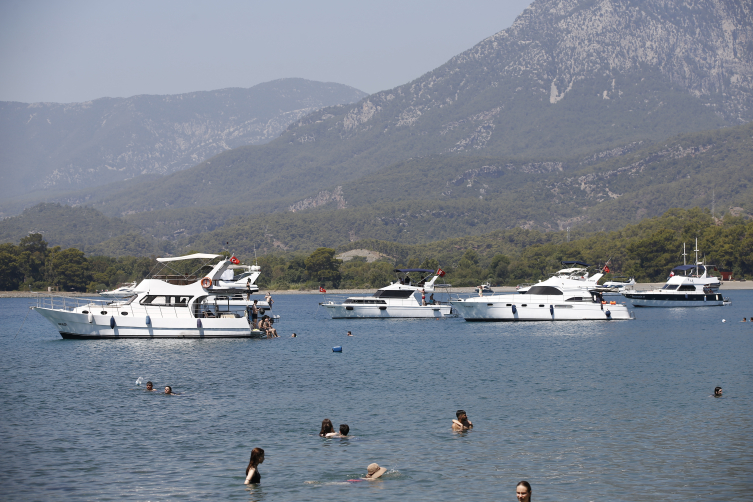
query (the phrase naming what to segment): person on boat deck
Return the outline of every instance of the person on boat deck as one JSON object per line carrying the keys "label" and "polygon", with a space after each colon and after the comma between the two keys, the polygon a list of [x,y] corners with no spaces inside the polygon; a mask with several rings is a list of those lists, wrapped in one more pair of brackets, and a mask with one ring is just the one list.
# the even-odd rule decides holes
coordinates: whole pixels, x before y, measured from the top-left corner
{"label": "person on boat deck", "polygon": [[258,467],[264,460],[264,450],[260,448],[254,448],[251,453],[249,463],[246,469],[246,478],[244,484],[259,484],[261,479]]}
{"label": "person on boat deck", "polygon": [[155,391],[155,389],[153,387],[153,383],[150,381],[149,380],[146,384],[146,391]]}
{"label": "person on boat deck", "polygon": [[435,303],[433,292],[430,296],[429,303],[432,305],[436,304]]}
{"label": "person on boat deck", "polygon": [[328,436],[327,435],[327,434],[334,433],[333,426],[333,425],[330,419],[323,419],[320,431],[319,436],[324,437]]}
{"label": "person on boat deck", "polygon": [[264,316],[262,323],[260,327],[266,332],[268,338],[272,338],[279,337],[276,329],[272,326],[272,322],[268,316]]}
{"label": "person on boat deck", "polygon": [[460,431],[468,430],[473,428],[473,424],[468,418],[466,412],[463,410],[459,410],[455,413],[457,418],[452,420],[452,426],[453,430]]}
{"label": "person on boat deck", "polygon": [[427,304],[426,305],[425,289],[422,288],[421,291],[422,302],[422,306],[426,306]]}
{"label": "person on boat deck", "polygon": [[247,301],[250,300],[250,293],[251,295],[250,288],[250,278],[248,278],[246,284],[246,299]]}
{"label": "person on boat deck", "polygon": [[483,285],[482,285],[478,287],[478,293],[481,298],[483,295]]}
{"label": "person on boat deck", "polygon": [[339,427],[339,432],[333,432],[329,433],[324,437],[347,437],[349,432],[349,426],[346,424],[341,424]]}
{"label": "person on boat deck", "polygon": [[209,310],[206,310],[204,313],[204,317],[207,318],[213,318],[215,317],[214,313]]}
{"label": "person on boat deck", "polygon": [[272,308],[272,303],[273,305],[274,300],[273,300],[270,292],[266,292],[265,297],[265,299],[268,304],[270,309]]}
{"label": "person on boat deck", "polygon": [[251,305],[251,313],[252,329],[259,329],[257,321],[258,319],[259,310],[260,310],[258,306],[257,307],[258,300],[254,299],[252,307]]}

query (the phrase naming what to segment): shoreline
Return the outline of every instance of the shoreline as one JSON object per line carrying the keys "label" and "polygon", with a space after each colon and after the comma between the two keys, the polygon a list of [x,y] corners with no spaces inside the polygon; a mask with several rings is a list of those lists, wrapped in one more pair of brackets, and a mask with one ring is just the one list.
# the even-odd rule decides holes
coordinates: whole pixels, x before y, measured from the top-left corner
{"label": "shoreline", "polygon": [[[96,293],[64,292],[39,292],[17,291],[0,291],[0,298],[33,298],[49,296],[86,297],[97,296]],[[719,291],[721,292],[733,290],[748,290],[753,289],[753,281],[730,281],[723,283]],[[376,288],[368,289],[331,289],[321,295],[357,295],[370,294],[374,292]],[[261,290],[251,296],[263,295],[267,292],[273,295],[277,294],[281,295],[314,294],[318,293],[317,289],[303,290],[294,289],[296,290]],[[665,283],[661,282],[659,283],[639,283],[635,285],[635,290],[642,291],[659,288]],[[473,294],[476,287],[459,287],[455,288],[446,288],[447,293]],[[504,286],[496,287],[492,286],[495,293],[512,293],[516,292],[516,288],[512,286]],[[445,288],[435,290],[435,294],[445,292]]]}

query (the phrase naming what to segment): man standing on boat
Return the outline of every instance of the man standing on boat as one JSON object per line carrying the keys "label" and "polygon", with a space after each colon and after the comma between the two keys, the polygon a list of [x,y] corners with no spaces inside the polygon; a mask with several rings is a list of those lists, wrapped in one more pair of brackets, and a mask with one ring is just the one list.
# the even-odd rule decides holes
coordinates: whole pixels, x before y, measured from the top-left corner
{"label": "man standing on boat", "polygon": [[254,299],[252,307],[251,305],[251,313],[252,329],[256,329],[258,328],[257,323],[258,316],[260,308],[257,305],[258,300]]}

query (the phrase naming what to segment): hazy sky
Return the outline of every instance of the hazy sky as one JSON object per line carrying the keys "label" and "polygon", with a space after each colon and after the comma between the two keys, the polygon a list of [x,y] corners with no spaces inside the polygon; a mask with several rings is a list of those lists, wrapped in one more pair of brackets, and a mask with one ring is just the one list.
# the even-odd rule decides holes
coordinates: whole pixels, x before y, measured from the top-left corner
{"label": "hazy sky", "polygon": [[76,102],[105,97],[123,97],[141,94],[169,94],[234,87],[246,87],[287,76],[346,84],[371,93],[409,82],[493,34],[508,27],[529,4],[529,0],[395,0],[364,2],[330,0],[224,1],[127,0],[118,2],[73,0],[69,1],[1,0],[0,5],[0,101],[47,102]]}

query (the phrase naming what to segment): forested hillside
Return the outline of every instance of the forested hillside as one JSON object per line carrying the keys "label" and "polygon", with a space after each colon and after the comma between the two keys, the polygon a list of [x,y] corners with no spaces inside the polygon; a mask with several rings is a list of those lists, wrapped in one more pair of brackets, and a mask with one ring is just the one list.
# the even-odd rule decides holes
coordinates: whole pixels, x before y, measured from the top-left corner
{"label": "forested hillside", "polygon": [[[633,276],[640,281],[659,281],[665,279],[672,267],[683,262],[682,245],[686,242],[692,250],[696,237],[704,260],[734,274],[738,278],[753,279],[753,220],[728,215],[721,219],[714,219],[709,211],[696,208],[691,210],[672,209],[660,217],[643,219],[640,223],[609,232],[544,232],[520,229],[501,230],[473,237],[449,239],[418,245],[407,245],[373,239],[358,240],[336,249],[322,247],[310,253],[277,253],[258,257],[263,272],[257,284],[265,288],[283,289],[294,288],[315,289],[319,286],[378,288],[394,279],[393,267],[441,268],[447,272],[445,280],[456,286],[472,286],[484,281],[510,285],[542,279],[559,269],[561,260],[583,260],[598,268],[608,262],[611,272],[605,280],[617,275]],[[0,245],[0,289],[45,289],[50,285],[66,290],[97,290],[113,287],[122,282],[142,279],[155,263],[154,258],[87,256],[76,248],[49,247],[40,234],[33,234],[20,240],[18,245],[8,243]],[[343,263],[335,258],[336,253],[355,249],[372,250],[384,256],[371,264],[357,258]],[[220,244],[205,251],[230,253]],[[250,264],[255,256],[247,254],[236,254]]]}

